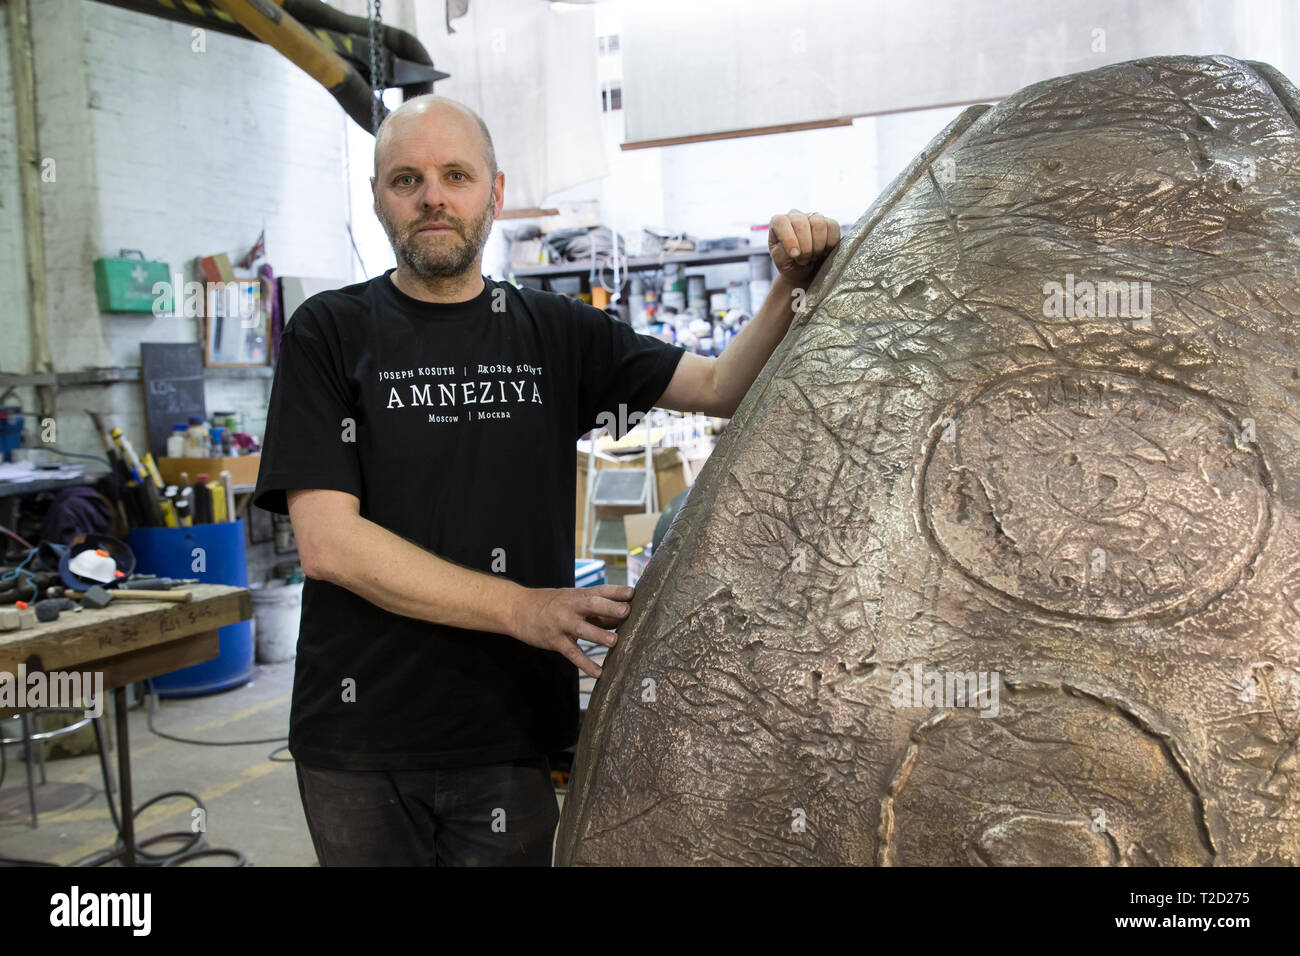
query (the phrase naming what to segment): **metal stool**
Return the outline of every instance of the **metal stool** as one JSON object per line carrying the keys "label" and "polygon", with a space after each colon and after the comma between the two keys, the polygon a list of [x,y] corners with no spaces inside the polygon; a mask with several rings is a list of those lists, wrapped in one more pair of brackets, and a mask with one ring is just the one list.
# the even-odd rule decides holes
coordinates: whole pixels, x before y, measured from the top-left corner
{"label": "metal stool", "polygon": [[50,731],[33,732],[34,716],[40,713],[79,713],[84,715],[84,708],[48,708],[25,712],[18,716],[22,726],[22,736],[12,738],[0,738],[0,747],[14,743],[22,743],[27,771],[27,784],[32,828],[38,828],[38,820],[33,762],[35,750],[35,760],[39,765],[41,786],[47,782],[41,742],[74,732],[94,721],[97,741],[102,756],[103,745],[102,728],[97,718],[85,717],[67,726]]}

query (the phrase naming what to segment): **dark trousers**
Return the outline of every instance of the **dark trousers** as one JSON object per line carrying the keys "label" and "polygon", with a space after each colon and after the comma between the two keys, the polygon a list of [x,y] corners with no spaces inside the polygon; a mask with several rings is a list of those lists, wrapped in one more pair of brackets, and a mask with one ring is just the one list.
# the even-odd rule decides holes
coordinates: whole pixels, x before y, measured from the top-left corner
{"label": "dark trousers", "polygon": [[395,866],[506,865],[549,866],[559,810],[547,758],[496,765],[429,771],[342,771],[313,768],[296,763],[299,787],[310,834],[321,866]]}

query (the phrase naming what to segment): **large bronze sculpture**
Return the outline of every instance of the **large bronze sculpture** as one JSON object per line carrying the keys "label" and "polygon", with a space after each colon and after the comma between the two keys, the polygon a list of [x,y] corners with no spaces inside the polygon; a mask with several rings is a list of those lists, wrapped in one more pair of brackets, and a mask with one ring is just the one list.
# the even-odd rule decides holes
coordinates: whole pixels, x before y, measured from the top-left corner
{"label": "large bronze sculpture", "polygon": [[847,234],[812,286],[789,334],[745,399],[651,565],[592,699],[558,833],[559,864],[1300,864],[1300,436],[1300,93],[1271,67],[1219,57],[1142,59],[1035,85],[992,107],[972,107],[940,134]]}

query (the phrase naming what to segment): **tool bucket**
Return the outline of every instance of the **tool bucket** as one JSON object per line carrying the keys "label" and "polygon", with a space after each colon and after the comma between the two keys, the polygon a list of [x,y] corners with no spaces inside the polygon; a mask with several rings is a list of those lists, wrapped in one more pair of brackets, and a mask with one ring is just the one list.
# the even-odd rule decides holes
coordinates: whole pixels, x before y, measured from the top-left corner
{"label": "tool bucket", "polygon": [[[248,583],[244,528],[241,520],[176,528],[148,527],[132,529],[128,541],[137,558],[136,573],[178,578],[197,578],[200,582],[245,587]],[[216,659],[153,678],[154,688],[161,697],[186,697],[217,692],[244,684],[253,677],[254,645],[251,621],[245,620],[219,629],[220,654]]]}

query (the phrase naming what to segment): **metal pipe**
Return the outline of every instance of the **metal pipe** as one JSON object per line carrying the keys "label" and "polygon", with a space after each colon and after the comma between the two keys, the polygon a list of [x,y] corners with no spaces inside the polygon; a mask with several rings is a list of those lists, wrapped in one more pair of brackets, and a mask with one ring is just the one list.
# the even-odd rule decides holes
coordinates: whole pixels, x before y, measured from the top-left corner
{"label": "metal pipe", "polygon": [[[343,13],[316,0],[273,0],[288,13],[306,24],[339,32],[364,36],[368,28],[367,18]],[[433,65],[430,55],[416,37],[391,25],[383,24],[381,30],[381,45],[400,58],[429,66]],[[432,82],[402,86],[404,100],[433,90]]]}
{"label": "metal pipe", "polygon": [[[182,4],[167,0],[97,0],[110,5],[271,45],[327,87],[351,117],[369,132],[371,87],[365,71],[369,55],[366,36],[367,19],[344,14],[315,0],[235,0],[248,11],[244,17],[236,17],[229,4],[218,0],[187,0]],[[432,67],[431,57],[418,39],[401,29],[384,25],[380,55],[394,56],[418,67]],[[408,83],[392,83],[402,89],[404,99],[432,91],[433,81],[447,75],[435,73],[433,80]],[[278,24],[286,19],[294,22],[292,45],[298,52],[291,55],[285,41],[272,38]],[[325,57],[336,57],[349,73],[327,66]],[[316,63],[333,83],[323,79],[299,58],[310,64]],[[396,75],[411,71],[407,64],[397,64]],[[263,24],[259,30],[249,29],[254,21]],[[330,49],[330,44],[342,50],[342,55]]]}
{"label": "metal pipe", "polygon": [[114,707],[116,722],[118,753],[119,785],[121,808],[121,819],[122,857],[124,866],[134,866],[136,848],[134,826],[134,811],[130,762],[127,697],[125,687],[120,687],[114,690]]}
{"label": "metal pipe", "polygon": [[181,3],[174,0],[99,0],[99,2],[136,12],[161,18],[258,42],[258,38],[252,35],[223,10],[218,9],[208,0],[185,0]]}
{"label": "metal pipe", "polygon": [[[354,68],[338,55],[328,50],[299,22],[269,0],[213,0],[216,4],[256,37],[276,49],[324,86],[354,120],[365,129],[371,129],[371,102],[373,98],[371,87]],[[379,108],[380,120],[388,113],[381,102]]]}
{"label": "metal pipe", "polygon": [[33,762],[33,753],[34,743],[32,739],[32,715],[31,711],[25,711],[20,717],[23,729],[23,745],[26,768],[26,778],[30,811],[30,825],[33,829],[38,827],[37,803],[35,792],[35,784]]}

